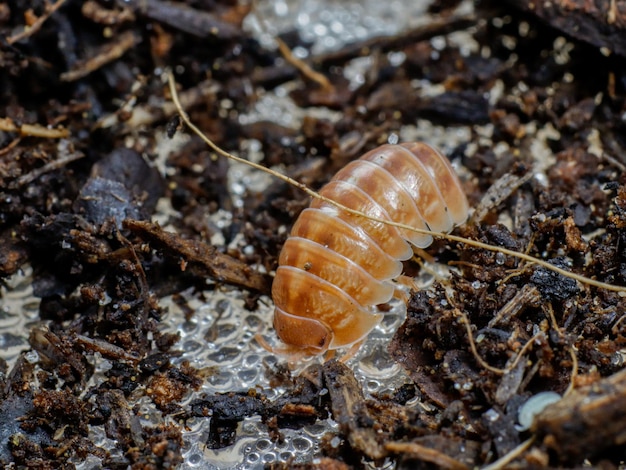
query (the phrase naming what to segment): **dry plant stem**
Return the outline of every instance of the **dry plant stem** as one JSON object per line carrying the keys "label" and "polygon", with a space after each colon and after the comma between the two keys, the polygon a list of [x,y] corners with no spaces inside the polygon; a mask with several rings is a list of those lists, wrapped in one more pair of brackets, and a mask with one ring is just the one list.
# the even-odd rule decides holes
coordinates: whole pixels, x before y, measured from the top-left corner
{"label": "dry plant stem", "polygon": [[25,26],[23,30],[19,33],[7,38],[7,42],[11,45],[28,37],[29,37],[39,30],[47,19],[64,4],[66,0],[57,0],[53,5],[47,5],[44,13],[30,26]]}
{"label": "dry plant stem", "polygon": [[616,4],[616,0],[611,0],[610,2],[609,9],[607,15],[607,23],[610,25],[614,24],[616,20],[618,13],[617,7]]}
{"label": "dry plant stem", "polygon": [[135,21],[135,16],[129,8],[122,8],[118,10],[112,9],[108,9],[101,5],[95,0],[86,0],[81,7],[81,12],[83,16],[95,22],[100,24],[113,26],[114,25],[125,22]]}
{"label": "dry plant stem", "polygon": [[605,152],[603,152],[600,158],[605,160],[610,164],[614,166],[622,172],[626,172],[626,165],[625,165],[615,158],[609,155]]}
{"label": "dry plant stem", "polygon": [[134,265],[140,292],[143,301],[142,310],[142,323],[144,324],[148,321],[151,305],[150,290],[145,271],[133,244],[117,229],[116,234],[117,240],[125,246],[130,252],[132,261]]}
{"label": "dry plant stem", "polygon": [[[273,38],[277,44],[280,53],[287,62],[294,67],[304,76],[319,85],[324,90],[329,91],[333,89],[333,86],[326,76],[312,69],[312,67],[308,64],[294,55],[292,51],[289,47],[283,40],[276,36]],[[262,30],[267,33],[269,29],[266,20],[258,12],[257,15]],[[256,8],[255,1],[253,1],[253,8]]]}
{"label": "dry plant stem", "polygon": [[619,331],[618,328],[626,319],[626,314],[620,317],[611,328],[611,332],[616,335],[617,335]]}
{"label": "dry plant stem", "polygon": [[528,439],[520,444],[502,457],[489,465],[482,468],[482,470],[499,470],[505,468],[507,468],[508,464],[518,457],[527,450],[529,449],[534,442],[536,436],[533,436]]}
{"label": "dry plant stem", "polygon": [[19,126],[14,123],[10,118],[0,118],[0,131],[11,132],[17,132],[23,137],[28,136],[54,139],[65,138],[69,136],[69,130],[61,128],[52,129],[36,124],[23,124]]}
{"label": "dry plant stem", "polygon": [[[477,349],[470,322],[465,313],[455,307],[455,312],[461,319],[466,329],[468,339],[470,343],[470,348],[477,362],[485,369],[499,375],[504,375],[514,369],[530,347],[531,347],[534,341],[540,337],[543,333],[541,331],[529,339],[518,353],[514,361],[504,369],[502,369],[489,365],[480,355]],[[452,306],[451,299],[448,296],[448,301]]]}
{"label": "dry plant stem", "polygon": [[9,152],[18,145],[21,140],[21,137],[17,137],[12,141],[8,144],[8,145],[1,149],[0,150],[0,156],[7,154]]}
{"label": "dry plant stem", "polygon": [[192,123],[180,104],[177,93],[174,78],[171,72],[167,72],[167,77],[173,101],[182,119],[189,128],[195,133],[211,148],[218,154],[237,162],[267,173],[299,189],[308,195],[330,204],[347,213],[369,219],[376,222],[419,233],[460,243],[517,258],[540,266],[569,278],[576,280],[584,284],[608,290],[626,294],[626,287],[609,284],[592,279],[573,273],[527,254],[518,252],[501,247],[449,234],[420,229],[404,224],[374,217],[340,204],[333,200],[320,195],[302,183],[287,176],[258,164],[226,152],[215,144]]}
{"label": "dry plant stem", "polygon": [[16,187],[20,187],[30,183],[44,174],[61,168],[72,162],[82,158],[86,155],[81,152],[75,152],[53,161],[52,161],[22,176],[16,180],[15,185]]}
{"label": "dry plant stem", "polygon": [[576,353],[575,346],[569,346],[569,352],[572,359],[572,370],[570,380],[568,387],[562,396],[567,396],[573,391],[575,387],[575,383],[578,375],[578,359]]}
{"label": "dry plant stem", "polygon": [[554,313],[554,310],[551,303],[548,303],[545,308],[547,311],[553,329],[556,331],[560,338],[563,338],[563,334],[562,330],[559,326]]}
{"label": "dry plant stem", "polygon": [[[94,125],[92,129],[104,128],[108,128],[122,123],[128,131],[144,126],[150,126],[156,121],[169,118],[178,112],[176,107],[173,103],[169,102],[164,103],[160,106],[154,106],[150,103],[135,106],[138,100],[136,92],[133,92],[117,110],[99,119]],[[209,79],[181,93],[179,99],[184,109],[210,99],[220,90],[219,84]],[[119,116],[124,114],[129,114],[131,117],[122,121]],[[137,82],[141,87],[146,84]]]}
{"label": "dry plant stem", "polygon": [[537,339],[539,339],[545,333],[539,332],[532,337],[527,341],[519,352],[512,364],[505,369],[504,372],[507,373],[514,369],[522,358],[524,357],[526,353]]}
{"label": "dry plant stem", "polygon": [[141,358],[135,356],[129,353],[124,349],[102,340],[87,337],[83,335],[77,334],[75,337],[78,343],[97,351],[105,357],[116,359],[117,357],[136,364]]}
{"label": "dry plant stem", "polygon": [[[576,349],[574,345],[568,345],[568,351],[571,357],[572,361],[572,371],[570,377],[570,382],[566,390],[563,395],[564,396],[568,395],[574,390],[575,386],[576,379],[578,375],[578,359],[576,353]],[[555,316],[553,307],[551,303],[548,303],[546,308],[552,325],[553,330],[556,331],[560,338],[564,340],[564,334],[562,328],[559,326]]]}
{"label": "dry plant stem", "polygon": [[463,463],[446,455],[439,451],[416,443],[406,442],[390,442],[385,445],[385,450],[399,454],[409,454],[422,461],[436,464],[440,468],[450,470],[469,470],[469,467]]}
{"label": "dry plant stem", "polygon": [[[476,360],[480,366],[489,371],[499,375],[504,375],[507,370],[494,367],[489,364],[482,358],[478,352],[473,335],[471,328],[471,324],[465,315],[457,309],[455,309],[459,315],[466,329],[468,339],[470,344],[470,348]],[[517,360],[513,362],[517,364]]]}
{"label": "dry plant stem", "polygon": [[333,87],[327,77],[311,68],[308,64],[296,57],[286,43],[279,38],[275,37],[279,50],[286,61],[300,71],[304,76],[317,83],[325,90],[331,90]]}
{"label": "dry plant stem", "polygon": [[112,43],[108,44],[90,58],[85,61],[78,62],[74,68],[60,75],[60,79],[67,82],[74,81],[84,77],[105,65],[119,58],[141,40],[132,31],[128,31],[115,38]]}
{"label": "dry plant stem", "polygon": [[506,284],[509,280],[510,279],[514,277],[520,276],[525,273],[528,267],[529,266],[525,265],[521,267],[521,268],[513,270],[502,279],[500,280],[500,284]]}
{"label": "dry plant stem", "polygon": [[513,318],[517,316],[526,306],[539,300],[541,295],[538,289],[534,285],[527,284],[522,287],[511,300],[504,305],[488,323],[488,328],[492,328],[501,323],[508,323]]}

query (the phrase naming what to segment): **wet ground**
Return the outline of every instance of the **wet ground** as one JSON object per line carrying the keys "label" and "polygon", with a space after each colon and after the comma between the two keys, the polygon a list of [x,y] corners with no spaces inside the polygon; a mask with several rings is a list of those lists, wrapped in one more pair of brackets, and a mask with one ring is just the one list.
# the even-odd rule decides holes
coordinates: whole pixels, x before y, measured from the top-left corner
{"label": "wet ground", "polygon": [[[289,368],[285,359],[265,351],[253,338],[258,332],[274,343],[268,286],[289,228],[309,200],[303,193],[265,174],[219,158],[196,137],[178,126],[163,72],[171,67],[190,118],[221,147],[319,188],[344,164],[384,142],[423,140],[440,148],[452,160],[474,210],[469,222],[454,233],[544,259],[567,270],[613,285],[625,285],[624,229],[626,222],[624,115],[626,80],[622,42],[626,13],[624,2],[538,2],[535,9],[517,9],[517,2],[373,2],[371,8],[347,2],[261,2],[253,8],[233,2],[59,1],[51,4],[12,2],[0,7],[2,106],[0,125],[0,242],[2,377],[0,416],[8,424],[0,432],[0,463],[29,468],[372,468],[471,468],[498,462],[494,468],[619,467],[623,459],[623,298],[619,293],[581,283],[512,257],[440,239],[426,250],[427,263],[407,262],[404,270],[424,287],[405,304],[397,300],[379,308],[386,316],[357,355],[346,363],[309,361]],[[565,396],[526,426],[519,421],[524,402],[546,391]],[[276,49],[276,37],[330,82],[324,87],[285,60]]]}

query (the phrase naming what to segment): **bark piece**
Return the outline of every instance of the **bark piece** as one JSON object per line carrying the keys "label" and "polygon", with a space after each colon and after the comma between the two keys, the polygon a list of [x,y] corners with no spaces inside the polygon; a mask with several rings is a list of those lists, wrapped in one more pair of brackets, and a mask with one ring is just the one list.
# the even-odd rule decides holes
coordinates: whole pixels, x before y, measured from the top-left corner
{"label": "bark piece", "polygon": [[245,263],[218,251],[216,247],[194,240],[185,240],[180,235],[163,231],[158,225],[147,222],[127,219],[124,223],[124,227],[130,230],[137,235],[154,243],[160,247],[168,249],[171,255],[182,258],[184,265],[189,264],[194,268],[217,281],[268,294],[272,279],[267,275],[257,272]]}
{"label": "bark piece", "polygon": [[575,38],[589,43],[600,48],[606,48],[622,56],[626,56],[626,0],[545,0],[534,2],[515,0],[509,0],[509,3],[534,14],[554,27]]}
{"label": "bark piece", "polygon": [[544,445],[555,451],[561,461],[573,463],[581,461],[593,455],[601,455],[607,448],[624,445],[626,441],[626,369],[602,379],[592,384],[575,390],[559,401],[546,407],[535,419],[531,428],[543,441]]}

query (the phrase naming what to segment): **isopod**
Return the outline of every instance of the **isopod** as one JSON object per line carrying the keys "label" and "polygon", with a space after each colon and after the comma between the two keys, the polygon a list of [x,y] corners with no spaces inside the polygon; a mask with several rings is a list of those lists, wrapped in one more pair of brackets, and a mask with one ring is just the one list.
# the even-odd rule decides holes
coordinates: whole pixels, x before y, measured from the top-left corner
{"label": "isopod", "polygon": [[[390,300],[394,292],[392,281],[402,273],[402,261],[412,257],[413,251],[409,243],[423,249],[432,243],[432,237],[349,213],[323,200],[316,199],[299,215],[279,256],[279,264],[272,287],[272,295],[275,306],[273,325],[287,351],[315,355],[331,350],[358,345],[381,320],[382,315],[374,311],[375,306]],[[320,191],[320,195],[376,219],[398,222],[416,228],[446,233],[467,220],[468,203],[457,176],[447,159],[435,149],[421,142],[395,145],[387,144],[373,150],[344,167]]]}

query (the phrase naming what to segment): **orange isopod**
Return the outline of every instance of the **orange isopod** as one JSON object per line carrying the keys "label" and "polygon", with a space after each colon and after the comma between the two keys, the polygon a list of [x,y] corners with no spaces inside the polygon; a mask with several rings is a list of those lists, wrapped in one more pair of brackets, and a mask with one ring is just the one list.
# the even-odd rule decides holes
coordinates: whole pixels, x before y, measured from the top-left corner
{"label": "orange isopod", "polygon": [[[379,322],[382,315],[373,311],[373,307],[391,300],[395,287],[389,281],[401,275],[402,263],[414,254],[408,242],[422,249],[432,244],[432,237],[353,215],[321,200],[314,199],[311,205],[298,218],[281,252],[272,291],[275,308],[273,324],[278,336],[287,347],[286,351],[316,356],[330,350],[358,345]],[[413,227],[439,232],[450,232],[454,226],[465,222],[468,215],[468,203],[459,181],[447,159],[435,149],[423,143],[407,143],[396,145],[384,145],[367,153],[341,170],[320,190],[320,194],[345,206],[379,219],[398,222]]]}

